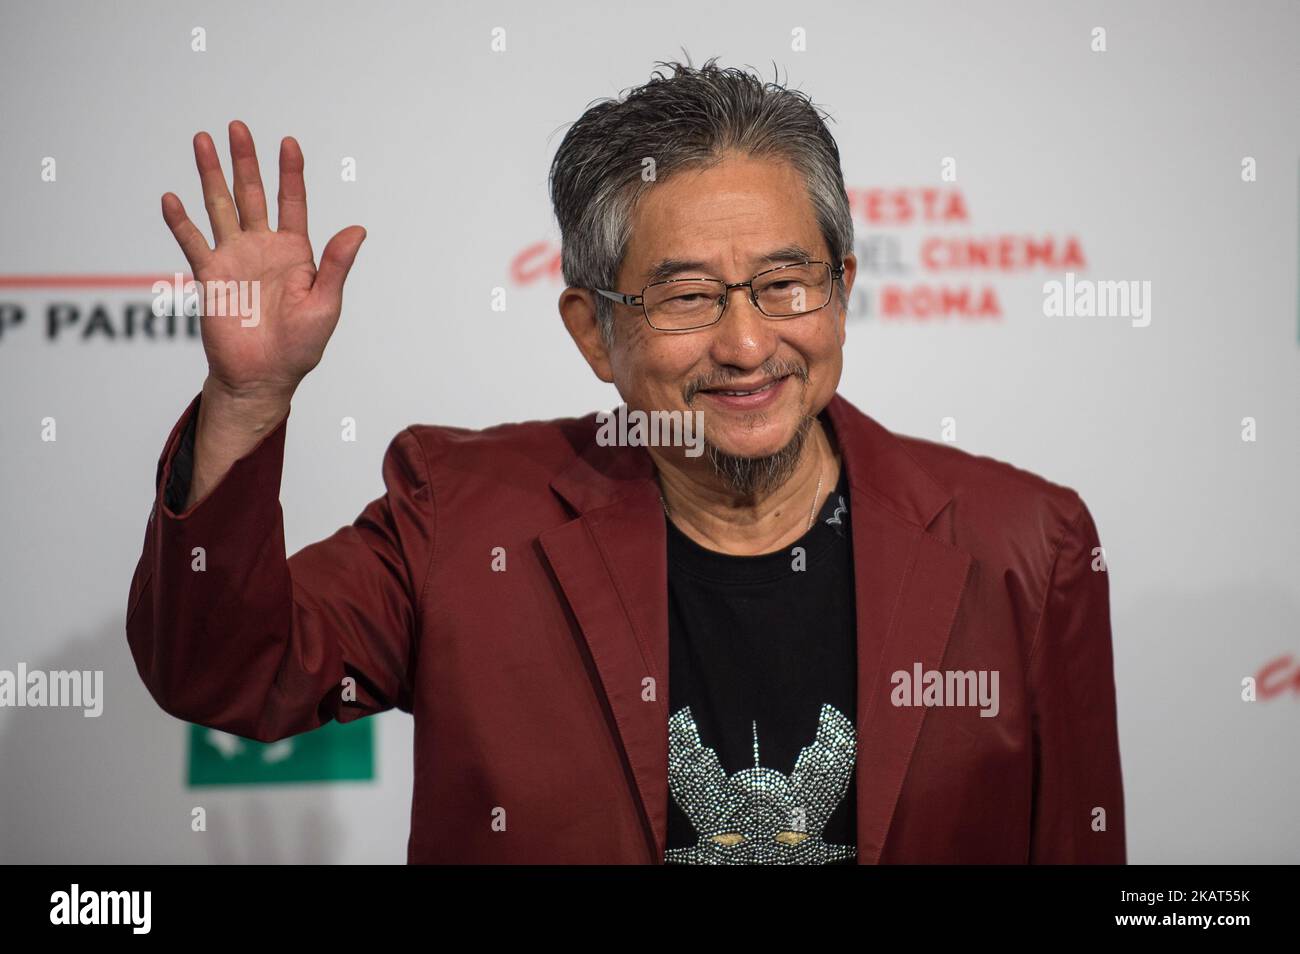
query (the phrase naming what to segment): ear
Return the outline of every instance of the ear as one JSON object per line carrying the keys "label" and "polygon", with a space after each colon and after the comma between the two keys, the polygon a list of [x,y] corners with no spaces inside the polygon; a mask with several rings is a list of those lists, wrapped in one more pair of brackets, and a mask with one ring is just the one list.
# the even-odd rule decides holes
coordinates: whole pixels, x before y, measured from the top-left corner
{"label": "ear", "polygon": [[[841,279],[846,302],[851,299],[851,294],[856,275],[856,255],[849,252],[842,260],[844,271]],[[847,305],[840,312],[838,334],[841,346],[845,343],[846,335]]]}
{"label": "ear", "polygon": [[590,290],[569,286],[561,294],[558,305],[559,312],[568,331],[585,359],[598,378],[607,383],[614,383],[608,351],[601,334],[597,318],[594,294]]}

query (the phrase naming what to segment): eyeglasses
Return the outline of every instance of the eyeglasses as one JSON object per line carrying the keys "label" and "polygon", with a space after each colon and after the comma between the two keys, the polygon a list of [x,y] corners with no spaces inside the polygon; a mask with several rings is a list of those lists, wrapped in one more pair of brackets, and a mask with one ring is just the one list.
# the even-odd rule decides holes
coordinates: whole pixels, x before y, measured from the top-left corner
{"label": "eyeglasses", "polygon": [[638,296],[602,289],[591,289],[602,296],[629,306],[641,306],[647,322],[653,329],[670,332],[693,331],[716,323],[721,319],[733,288],[749,288],[751,304],[767,318],[778,320],[802,316],[823,308],[830,302],[834,283],[843,277],[844,265],[833,266],[823,261],[804,261],[764,270],[745,282],[727,283],[717,279],[698,277],[672,279],[648,284]]}

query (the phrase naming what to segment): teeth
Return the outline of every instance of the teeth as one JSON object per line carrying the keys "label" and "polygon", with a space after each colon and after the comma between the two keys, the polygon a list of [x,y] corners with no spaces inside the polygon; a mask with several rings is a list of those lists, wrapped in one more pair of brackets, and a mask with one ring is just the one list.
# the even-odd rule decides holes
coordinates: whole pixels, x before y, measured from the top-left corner
{"label": "teeth", "polygon": [[732,396],[744,396],[764,391],[773,387],[776,382],[772,382],[760,388],[746,391],[722,390],[715,392],[723,395]]}

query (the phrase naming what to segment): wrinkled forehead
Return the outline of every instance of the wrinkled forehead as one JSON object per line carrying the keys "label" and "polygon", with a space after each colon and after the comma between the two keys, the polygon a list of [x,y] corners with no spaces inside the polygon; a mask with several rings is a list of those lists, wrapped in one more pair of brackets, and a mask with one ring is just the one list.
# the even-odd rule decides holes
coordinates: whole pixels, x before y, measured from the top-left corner
{"label": "wrinkled forehead", "polygon": [[621,278],[640,285],[693,272],[739,281],[766,267],[804,258],[828,260],[828,252],[805,181],[793,165],[784,160],[734,156],[707,167],[686,169],[642,189],[632,212],[630,238],[620,271]]}

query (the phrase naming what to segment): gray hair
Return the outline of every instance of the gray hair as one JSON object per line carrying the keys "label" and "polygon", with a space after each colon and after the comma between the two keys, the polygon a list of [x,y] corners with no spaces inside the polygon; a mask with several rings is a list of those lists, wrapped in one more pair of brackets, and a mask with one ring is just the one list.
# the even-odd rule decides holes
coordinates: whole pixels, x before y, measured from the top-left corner
{"label": "gray hair", "polygon": [[[550,169],[550,196],[561,231],[563,279],[570,287],[613,289],[630,237],[632,213],[642,190],[652,184],[643,178],[643,159],[653,159],[655,182],[683,169],[709,167],[728,151],[789,161],[805,181],[821,232],[837,266],[853,248],[853,225],[837,145],[824,121],[831,118],[804,94],[739,68],[719,68],[714,57],[698,68],[671,61],[654,64],[674,71],[667,77],[657,69],[646,84],[624,92],[623,98],[598,100],[570,127],[555,156]],[[609,345],[613,342],[613,302],[596,295],[597,315],[603,340]],[[848,306],[842,281],[838,286],[841,305]]]}

